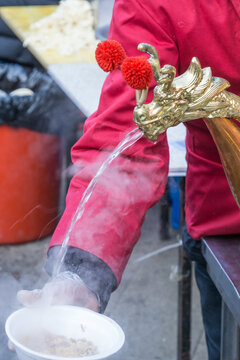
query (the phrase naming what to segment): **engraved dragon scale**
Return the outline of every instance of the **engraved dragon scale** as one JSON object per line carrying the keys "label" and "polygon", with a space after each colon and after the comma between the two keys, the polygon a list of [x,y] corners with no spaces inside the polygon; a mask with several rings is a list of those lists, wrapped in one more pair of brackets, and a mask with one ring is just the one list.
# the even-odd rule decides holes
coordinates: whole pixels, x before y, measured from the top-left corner
{"label": "engraved dragon scale", "polygon": [[138,90],[136,92],[137,105],[134,110],[134,121],[144,133],[147,138],[155,142],[161,133],[165,132],[169,127],[178,125],[179,123],[200,118],[210,119],[215,118],[233,118],[240,121],[240,98],[236,95],[225,90],[230,86],[229,82],[224,79],[212,76],[212,72],[210,66],[202,69],[199,61],[195,56],[191,61],[190,65],[186,72],[176,78],[176,70],[174,66],[166,65],[161,68],[157,51],[152,45],[141,43],[138,47],[139,50],[145,52],[150,55],[149,61],[152,67],[155,80],[157,84],[154,90],[153,102],[144,105],[147,95],[147,90],[142,91]]}

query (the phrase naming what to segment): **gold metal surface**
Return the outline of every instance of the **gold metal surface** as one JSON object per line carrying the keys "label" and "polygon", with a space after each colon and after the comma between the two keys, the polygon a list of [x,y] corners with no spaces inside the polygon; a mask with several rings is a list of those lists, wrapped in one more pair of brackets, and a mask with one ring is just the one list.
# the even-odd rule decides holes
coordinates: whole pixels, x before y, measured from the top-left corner
{"label": "gold metal surface", "polygon": [[[0,15],[6,23],[19,38],[22,42],[26,39],[28,32],[30,28],[30,25],[44,17],[48,16],[56,10],[57,6],[48,5],[46,6],[22,6],[0,7]],[[65,64],[72,63],[91,62],[95,62],[95,49],[84,49],[75,54],[69,56],[65,56],[61,55],[58,51],[53,50],[39,51],[33,46],[28,46],[29,49],[42,65],[46,68],[52,64]]]}
{"label": "gold metal surface", "polygon": [[240,129],[234,122],[229,119],[225,118],[216,118],[212,119],[204,119],[205,122],[214,140],[218,150],[223,166],[229,184],[234,197],[239,207],[240,207]]}
{"label": "gold metal surface", "polygon": [[161,68],[157,51],[153,46],[143,43],[138,46],[139,50],[145,52],[150,55],[149,61],[152,67],[155,80],[158,83],[154,90],[154,97],[152,102],[148,104],[144,104],[147,96],[147,90],[141,93],[138,89],[136,93],[137,105],[134,110],[134,121],[144,133],[146,137],[152,141],[156,141],[161,133],[165,132],[167,128],[178,125],[179,123],[200,118],[203,118],[217,146],[224,170],[234,197],[240,208],[240,128],[230,118],[240,121],[240,98],[234,94],[226,91],[230,84],[225,79],[213,77],[210,67],[202,69],[198,58],[193,58],[189,67],[185,73],[176,77],[176,68],[168,64]]}
{"label": "gold metal surface", "polygon": [[230,85],[228,81],[224,79],[212,76],[211,68],[206,68],[202,69],[198,58],[193,58],[189,67],[185,73],[180,76],[176,77],[176,70],[174,66],[166,65],[161,68],[160,66],[158,54],[155,48],[151,45],[142,43],[138,47],[139,50],[147,53],[151,56],[148,60],[152,67],[155,80],[157,84],[154,90],[154,97],[152,102],[148,104],[144,104],[148,92],[142,93],[137,89],[136,95],[137,101],[137,105],[134,111],[134,121],[144,133],[146,137],[152,141],[156,141],[161,133],[165,132],[170,127],[175,126],[182,122],[200,118],[214,118],[219,117],[236,118],[240,117],[240,98],[234,94],[225,91]]}

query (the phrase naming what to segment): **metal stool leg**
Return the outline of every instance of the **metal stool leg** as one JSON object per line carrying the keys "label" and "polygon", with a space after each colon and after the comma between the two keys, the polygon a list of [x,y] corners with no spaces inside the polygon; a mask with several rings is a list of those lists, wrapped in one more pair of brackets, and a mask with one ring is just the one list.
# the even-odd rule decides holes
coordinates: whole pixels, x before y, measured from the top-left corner
{"label": "metal stool leg", "polygon": [[[179,247],[179,270],[180,280],[178,284],[178,337],[177,360],[190,360],[191,354],[191,305],[192,267],[191,261],[189,260],[184,252],[182,247]],[[180,183],[181,205],[181,225],[183,226],[185,219],[184,204],[185,206],[185,178],[182,178]]]}
{"label": "metal stool leg", "polygon": [[191,280],[192,268],[191,263],[183,251],[182,246],[179,249],[179,267],[180,279],[178,287],[178,339],[177,360],[190,360],[191,356]]}

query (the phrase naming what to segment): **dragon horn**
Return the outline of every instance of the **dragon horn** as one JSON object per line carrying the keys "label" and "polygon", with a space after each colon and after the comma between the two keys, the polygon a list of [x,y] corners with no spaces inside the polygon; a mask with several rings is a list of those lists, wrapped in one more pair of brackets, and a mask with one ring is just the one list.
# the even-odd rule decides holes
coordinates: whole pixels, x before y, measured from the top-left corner
{"label": "dragon horn", "polygon": [[144,103],[147,97],[148,93],[148,87],[147,89],[141,90],[136,90],[136,100],[137,106],[142,106]]}
{"label": "dragon horn", "polygon": [[150,57],[148,60],[152,67],[153,71],[154,78],[157,83],[158,83],[159,80],[161,75],[161,70],[158,53],[156,49],[151,45],[146,43],[140,43],[138,46],[138,50],[147,53]]}

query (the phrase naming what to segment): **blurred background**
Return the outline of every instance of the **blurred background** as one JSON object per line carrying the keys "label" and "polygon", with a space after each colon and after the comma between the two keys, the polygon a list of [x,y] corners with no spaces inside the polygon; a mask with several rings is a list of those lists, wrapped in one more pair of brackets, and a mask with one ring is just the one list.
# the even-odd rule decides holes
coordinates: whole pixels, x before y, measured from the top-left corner
{"label": "blurred background", "polygon": [[[16,360],[16,355],[8,350],[4,326],[7,315],[20,307],[16,299],[17,290],[39,288],[49,279],[44,270],[47,248],[53,231],[64,208],[66,192],[72,175],[71,170],[70,148],[82,133],[84,121],[97,107],[102,85],[106,76],[94,62],[94,49],[86,49],[70,55],[57,55],[50,49],[41,49],[29,38],[30,25],[55,12],[58,1],[46,1],[34,8],[23,6],[16,8],[12,5],[22,5],[22,1],[1,1],[0,16],[0,44],[5,44],[4,51],[0,50],[0,210],[1,214],[0,227],[0,359]],[[171,172],[165,194],[159,203],[149,211],[142,229],[142,235],[131,257],[119,288],[111,297],[106,313],[121,325],[126,335],[126,342],[123,348],[110,359],[140,360],[147,359],[176,360],[177,345],[178,263],[178,246],[169,249],[169,245],[177,244],[181,238],[182,206],[182,187],[186,169],[184,140],[185,132],[184,128],[179,127],[178,133],[169,134],[169,139],[171,158]],[[199,298],[195,283],[193,283],[192,320],[192,360],[201,360],[207,357],[199,304]],[[107,38],[114,0],[91,0],[95,39],[102,40]],[[53,6],[46,9],[46,5]]]}

